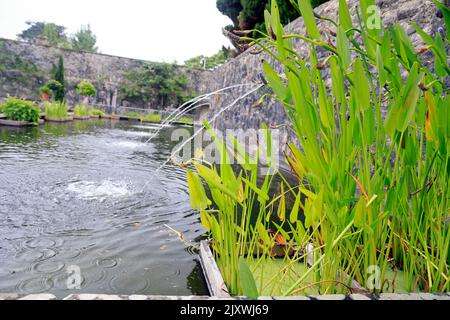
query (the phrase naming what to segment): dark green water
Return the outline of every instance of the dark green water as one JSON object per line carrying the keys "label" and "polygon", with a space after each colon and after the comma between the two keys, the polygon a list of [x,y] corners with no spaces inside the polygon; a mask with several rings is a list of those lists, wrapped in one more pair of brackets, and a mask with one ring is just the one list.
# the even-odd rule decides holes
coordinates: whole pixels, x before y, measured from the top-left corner
{"label": "dark green water", "polygon": [[[190,209],[188,191],[183,170],[169,165],[155,174],[156,169],[168,158],[176,142],[169,141],[174,127],[164,128],[158,137],[148,144],[144,143],[156,129],[156,125],[140,126],[136,123],[90,120],[63,124],[46,124],[40,127],[20,129],[0,127],[0,292],[36,293],[49,292],[61,297],[71,293],[142,294],[180,295],[207,294],[196,252],[177,238],[165,225],[183,232],[186,239],[194,242],[203,232],[197,214]],[[80,268],[80,289],[68,289],[68,282],[73,266]]]}

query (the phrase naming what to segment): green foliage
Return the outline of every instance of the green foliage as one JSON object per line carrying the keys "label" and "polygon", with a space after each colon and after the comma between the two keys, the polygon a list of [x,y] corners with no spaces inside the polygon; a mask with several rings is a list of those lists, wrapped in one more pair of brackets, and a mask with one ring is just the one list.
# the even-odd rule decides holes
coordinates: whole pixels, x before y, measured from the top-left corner
{"label": "green foliage", "polygon": [[0,43],[0,74],[2,77],[6,77],[6,72],[14,72],[14,77],[12,80],[17,82],[25,86],[30,86],[42,78],[43,72],[32,62],[24,58],[15,52],[8,49],[4,43]]}
{"label": "green foliage", "polygon": [[52,75],[53,75],[53,79],[60,83],[59,87],[54,81],[55,87],[52,87],[48,84],[47,84],[53,92],[54,94],[54,99],[61,102],[64,100],[65,94],[65,84],[64,67],[64,63],[63,56],[59,56],[58,64],[53,66]]}
{"label": "green foliage", "polygon": [[47,86],[49,85],[43,85],[45,86],[41,86],[39,89],[39,92],[42,94],[51,94],[52,90]]}
{"label": "green foliage", "polygon": [[90,115],[91,114],[89,109],[88,108],[85,104],[77,104],[74,108],[74,116],[77,117],[86,117]]}
{"label": "green foliage", "polygon": [[[267,288],[285,295],[318,293],[325,294],[350,292],[355,281],[375,293],[405,290],[409,292],[449,292],[450,199],[450,111],[450,99],[445,82],[450,73],[441,43],[450,44],[438,34],[434,38],[414,26],[434,54],[434,71],[424,65],[403,28],[398,25],[379,29],[368,29],[365,24],[351,25],[346,0],[339,1],[336,47],[321,38],[309,0],[299,0],[299,6],[304,17],[308,36],[284,33],[277,4],[272,2],[271,11],[266,13],[266,23],[277,37],[267,37],[260,44],[283,68],[282,75],[268,62],[263,63],[264,74],[273,92],[272,96],[284,109],[289,121],[286,125],[295,136],[285,153],[286,161],[298,179],[293,185],[278,171],[277,176],[281,181],[274,196],[268,196],[274,178],[265,176],[262,181],[255,178],[255,164],[235,142],[232,149],[216,138],[216,149],[221,152],[220,167],[206,162],[194,163],[195,172],[188,171],[188,182],[192,207],[200,210],[200,219],[212,239],[212,245],[223,277],[232,294],[254,294],[253,281],[259,293],[267,292]],[[282,244],[284,252],[293,252],[283,258],[282,266],[268,280],[254,275],[273,261],[272,251],[276,243]],[[306,60],[292,50],[294,39],[306,42],[311,49]],[[228,164],[226,149],[237,159],[245,159],[235,173]],[[363,10],[374,1],[361,0],[359,8]],[[299,265],[308,262],[309,266],[302,273],[297,272]],[[287,207],[286,200],[288,196],[294,199],[291,207]],[[318,46],[329,53],[319,55]],[[265,149],[272,150],[269,138]],[[257,214],[249,223],[249,218],[255,210]],[[247,261],[247,267],[237,262]],[[203,181],[210,191],[204,190]],[[379,285],[373,282],[376,275]],[[248,269],[253,273],[252,281]]]}
{"label": "green foliage", "polygon": [[40,109],[35,106],[34,102],[21,99],[13,97],[8,97],[7,101],[0,106],[0,111],[6,115],[7,119],[17,121],[25,121],[34,123],[38,123],[40,116]]}
{"label": "green foliage", "polygon": [[105,114],[102,110],[98,109],[92,109],[88,112],[90,112],[90,115],[102,117],[106,115]]}
{"label": "green foliage", "polygon": [[246,260],[246,259],[242,257],[243,256],[239,257],[239,264],[238,262],[239,268],[240,282],[242,287],[242,291],[245,296],[250,298],[253,299],[257,299],[259,296],[255,280]]}
{"label": "green foliage", "polygon": [[189,81],[186,75],[182,74],[177,66],[173,64],[163,63],[152,63],[148,62],[139,67],[128,72],[125,76],[120,88],[121,95],[125,98],[130,98],[141,99],[145,102],[152,101],[160,106],[178,105],[184,101],[186,97],[190,95],[188,85]]}
{"label": "green foliage", "polygon": [[[223,277],[228,288],[233,295],[247,294],[255,298],[261,290],[255,287],[255,283],[248,267],[253,262],[253,255],[244,256],[244,252],[267,252],[273,240],[266,234],[265,219],[267,212],[261,208],[271,208],[268,193],[273,180],[273,176],[267,175],[260,180],[258,178],[258,160],[253,158],[242,148],[237,144],[237,139],[233,137],[233,145],[228,147],[223,140],[219,139],[206,122],[205,124],[215,144],[220,157],[220,167],[197,158],[193,164],[196,172],[187,169],[187,180],[189,188],[191,207],[200,211],[200,218],[203,225],[213,239],[212,248]],[[233,170],[231,155],[236,160],[243,164],[236,174]],[[208,194],[204,188],[203,181],[209,190]],[[269,159],[273,156],[266,153],[264,155]],[[269,132],[266,142],[271,141]],[[253,227],[256,220],[258,227]],[[258,186],[255,184],[259,180]]]}
{"label": "green foliage", "polygon": [[[268,33],[265,29],[264,14],[264,9],[270,9],[271,4],[271,0],[237,0],[233,1],[221,0],[217,0],[217,7],[219,11],[230,18],[233,22],[235,29],[239,28],[242,29],[251,30],[255,29],[261,31],[259,32],[254,32],[253,35],[256,39],[262,36],[260,32]],[[294,0],[283,0],[278,2],[279,14],[281,23],[284,25],[294,20],[300,16],[300,13],[297,5]],[[312,0],[311,5],[313,8],[329,0]]]}
{"label": "green foliage", "polygon": [[230,18],[233,21],[234,27],[238,27],[239,24],[238,17],[243,8],[241,2],[241,0],[217,0],[216,5],[219,11]]}
{"label": "green foliage", "polygon": [[81,28],[71,39],[72,48],[75,50],[85,51],[90,52],[94,52],[94,53],[98,51],[98,48],[96,46],[96,42],[97,40],[95,35],[92,31],[89,24],[86,26],[82,26]]}
{"label": "green foliage", "polygon": [[47,84],[43,87],[46,87],[50,89],[52,91],[56,91],[61,89],[62,88],[62,84],[59,81],[52,79],[47,82]]}
{"label": "green foliage", "polygon": [[194,122],[193,118],[186,117],[182,117],[177,120],[177,121],[181,123],[184,123],[190,125],[194,123]]}
{"label": "green foliage", "polygon": [[156,122],[161,122],[162,118],[160,114],[148,114],[141,117],[141,120],[145,121]]}
{"label": "green foliage", "polygon": [[125,114],[126,117],[135,118],[140,118],[141,116],[141,114],[137,112],[133,111],[130,111],[132,112],[127,112],[129,113]]}
{"label": "green foliage", "polygon": [[76,91],[78,95],[83,96],[87,96],[91,97],[96,95],[97,91],[95,87],[88,81],[81,81],[76,87]]}
{"label": "green foliage", "polygon": [[[314,16],[307,0],[300,0],[299,5],[304,17],[309,37],[284,34],[278,19],[278,9],[274,6],[267,22],[277,33],[277,41],[267,38],[271,48],[277,48],[277,58],[284,67],[287,81],[282,81],[270,65],[265,64],[265,74],[274,92],[274,98],[282,102],[301,147],[291,144],[286,159],[299,179],[297,187],[306,198],[303,205],[305,220],[299,231],[296,226],[289,230],[298,239],[304,239],[313,244],[317,258],[309,272],[293,282],[284,294],[291,294],[299,287],[306,285],[303,281],[311,273],[320,274],[319,281],[332,281],[341,270],[346,270],[350,278],[364,285],[370,280],[369,268],[374,265],[380,268],[380,283],[385,284],[395,281],[388,276],[390,268],[403,271],[408,291],[449,291],[448,245],[450,240],[449,217],[449,190],[450,131],[447,124],[448,114],[449,97],[443,79],[450,74],[445,56],[437,44],[440,36],[435,40],[418,30],[435,55],[436,75],[423,65],[405,31],[398,25],[381,30],[367,29],[363,23],[355,27],[361,37],[362,46],[349,28],[348,9],[345,1],[340,2],[340,22],[337,37],[337,48],[331,47],[321,39]],[[306,62],[290,51],[292,38],[299,38],[311,44],[310,67],[305,73]],[[329,97],[322,68],[329,68],[332,80]],[[316,47],[323,47],[331,54],[321,62],[317,57]],[[321,285],[322,291],[330,292],[343,291],[334,284]],[[406,70],[408,76],[404,80],[398,72],[400,65]],[[372,2],[361,0],[361,9]],[[384,107],[387,111],[386,118],[381,114]],[[381,288],[368,288],[379,293]],[[342,277],[341,282],[350,283]]]}
{"label": "green foliage", "polygon": [[29,27],[16,36],[21,40],[29,42],[34,42],[35,40],[40,38],[42,44],[44,44],[66,48],[70,45],[67,37],[65,33],[66,28],[63,26],[57,25],[53,23],[27,21],[26,23]]}
{"label": "green foliage", "polygon": [[29,42],[52,46],[61,48],[92,52],[96,52],[99,50],[96,46],[96,37],[89,25],[85,26],[81,26],[80,30],[70,37],[66,33],[66,27],[58,25],[54,23],[28,21],[26,22],[29,27],[17,35],[18,39]]}
{"label": "green foliage", "polygon": [[233,50],[229,48],[223,46],[221,50],[215,54],[209,57],[203,55],[191,58],[185,61],[185,66],[190,69],[213,69],[218,66],[222,65],[231,58],[233,57]]}
{"label": "green foliage", "polygon": [[45,109],[45,114],[46,118],[50,118],[63,119],[68,117],[68,109],[66,103],[57,101],[55,101],[50,103],[46,103],[44,107]]}

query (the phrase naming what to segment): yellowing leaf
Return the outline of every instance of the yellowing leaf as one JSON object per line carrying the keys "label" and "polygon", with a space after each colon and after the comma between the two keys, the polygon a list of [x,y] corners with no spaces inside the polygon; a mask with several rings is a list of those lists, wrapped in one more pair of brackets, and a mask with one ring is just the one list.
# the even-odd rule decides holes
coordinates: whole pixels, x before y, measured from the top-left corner
{"label": "yellowing leaf", "polygon": [[298,215],[300,207],[301,193],[302,192],[299,192],[296,197],[294,204],[291,211],[289,219],[292,224],[296,222],[298,219]]}
{"label": "yellowing leaf", "polygon": [[426,115],[425,129],[426,137],[428,141],[434,141],[435,139],[435,128],[433,128],[433,125],[436,125],[436,105],[432,95],[431,96],[427,90],[425,94],[426,101],[428,108]]}
{"label": "yellowing leaf", "polygon": [[265,227],[264,226],[261,222],[262,221],[258,221],[256,225],[258,233],[260,237],[264,243],[266,245],[270,245],[270,238],[267,232]]}
{"label": "yellowing leaf", "polygon": [[284,189],[284,185],[282,182],[280,186],[281,192],[280,199],[278,209],[278,217],[282,223],[285,219],[286,205],[285,200]]}
{"label": "yellowing leaf", "polygon": [[211,225],[209,219],[208,213],[206,211],[202,210],[200,212],[200,219],[203,226],[206,230],[206,231],[210,231],[211,229]]}
{"label": "yellowing leaf", "polygon": [[187,169],[187,180],[189,188],[190,196],[190,203],[192,208],[201,210],[207,208],[211,201],[207,198],[205,190],[201,181],[198,175]]}

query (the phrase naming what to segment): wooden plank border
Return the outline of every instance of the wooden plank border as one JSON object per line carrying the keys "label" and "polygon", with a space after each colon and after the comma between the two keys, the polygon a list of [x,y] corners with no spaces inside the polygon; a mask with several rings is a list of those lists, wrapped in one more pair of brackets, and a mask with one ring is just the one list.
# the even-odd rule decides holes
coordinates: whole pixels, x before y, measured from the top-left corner
{"label": "wooden plank border", "polygon": [[204,276],[211,296],[214,297],[227,298],[231,298],[227,287],[223,279],[219,269],[207,241],[203,240],[200,243],[200,261]]}

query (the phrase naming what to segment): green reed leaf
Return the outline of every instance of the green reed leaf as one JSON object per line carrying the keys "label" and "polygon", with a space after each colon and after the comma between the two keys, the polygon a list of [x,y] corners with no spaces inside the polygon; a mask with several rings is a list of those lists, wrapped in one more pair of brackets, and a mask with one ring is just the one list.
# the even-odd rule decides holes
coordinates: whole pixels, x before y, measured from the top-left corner
{"label": "green reed leaf", "polygon": [[301,12],[302,17],[303,17],[308,34],[311,38],[321,40],[321,37],[317,26],[316,23],[313,11],[310,1],[311,0],[298,0],[298,4]]}

